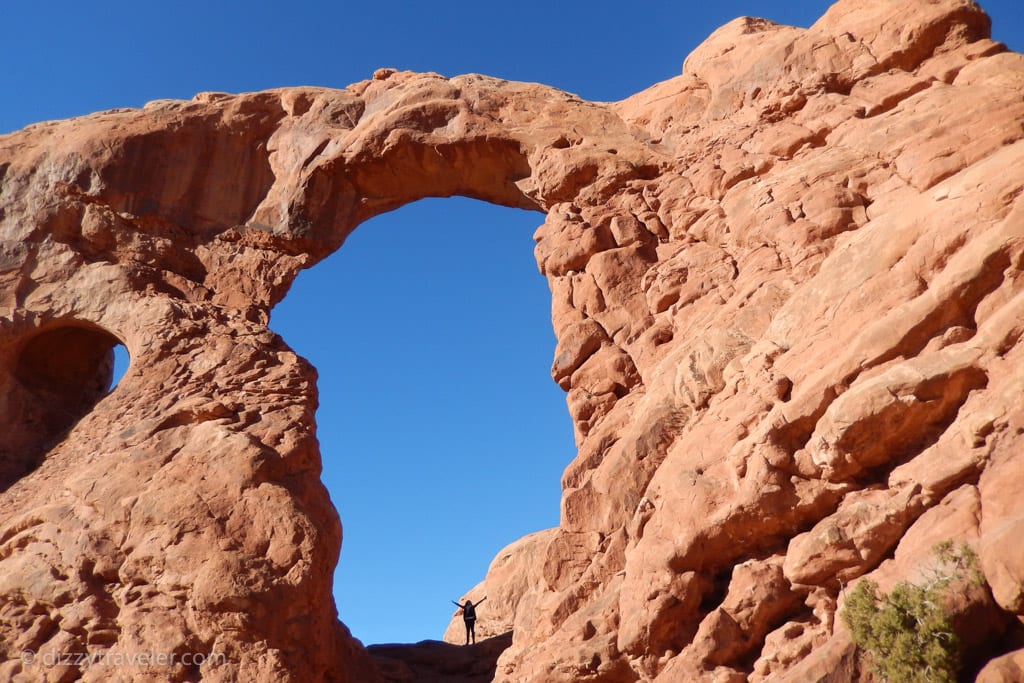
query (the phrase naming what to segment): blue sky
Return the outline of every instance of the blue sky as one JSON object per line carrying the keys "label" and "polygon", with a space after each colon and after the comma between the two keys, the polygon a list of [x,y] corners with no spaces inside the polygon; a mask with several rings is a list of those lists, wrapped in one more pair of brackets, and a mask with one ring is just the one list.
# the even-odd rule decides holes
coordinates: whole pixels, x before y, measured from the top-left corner
{"label": "blue sky", "polygon": [[[441,637],[456,599],[483,577],[490,560],[503,545],[529,532],[557,524],[560,474],[575,452],[563,395],[547,375],[554,347],[547,287],[532,258],[532,234],[544,216],[463,199],[425,200],[364,223],[335,255],[300,276],[287,299],[274,310],[271,326],[320,370],[318,423],[326,482],[346,530],[335,590],[340,616],[363,642],[408,642]],[[2,9],[0,133],[35,122],[212,90],[236,92],[304,84],[343,88],[384,66],[454,75],[471,72],[552,85],[594,100],[618,100],[677,73],[685,56],[716,27],[739,15],[752,15],[806,27],[830,5],[825,0],[684,2],[521,0],[517,3],[247,2],[34,2],[11,0]],[[994,20],[994,38],[1024,49],[1024,4],[1018,0],[982,0]]]}

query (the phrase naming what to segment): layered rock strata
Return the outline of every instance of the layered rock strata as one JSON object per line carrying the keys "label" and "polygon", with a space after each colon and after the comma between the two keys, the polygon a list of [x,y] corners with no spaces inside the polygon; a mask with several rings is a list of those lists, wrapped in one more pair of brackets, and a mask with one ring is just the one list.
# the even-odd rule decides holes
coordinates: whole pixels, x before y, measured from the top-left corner
{"label": "layered rock strata", "polygon": [[[977,628],[988,648],[975,664],[986,681],[1019,667],[1024,557],[1014,542],[1024,524],[1018,482],[1024,475],[1024,290],[1020,276],[1024,242],[1024,58],[989,39],[989,18],[965,0],[841,0],[808,30],[743,17],[719,29],[685,60],[683,74],[618,103],[592,103],[550,88],[472,75],[453,78],[384,70],[345,90],[296,88],[242,95],[210,94],[34,126],[0,138],[0,487],[0,678],[107,681],[110,670],[69,663],[44,667],[46,654],[154,652],[207,655],[206,662],[118,670],[132,680],[378,681],[380,670],[338,621],[329,593],[342,530],[322,484],[315,430],[315,371],[265,325],[297,273],[328,255],[364,220],[423,197],[461,195],[547,214],[536,236],[538,265],[550,283],[557,344],[551,375],[566,392],[580,452],[564,471],[560,526],[516,542],[500,554],[479,589],[490,597],[481,636],[514,632],[494,674],[498,681],[854,681],[866,670],[836,614],[845,586],[868,574],[886,587],[927,570],[936,540],[966,540],[976,549],[992,594]],[[131,370],[109,395],[110,349],[120,341],[131,352]]]}

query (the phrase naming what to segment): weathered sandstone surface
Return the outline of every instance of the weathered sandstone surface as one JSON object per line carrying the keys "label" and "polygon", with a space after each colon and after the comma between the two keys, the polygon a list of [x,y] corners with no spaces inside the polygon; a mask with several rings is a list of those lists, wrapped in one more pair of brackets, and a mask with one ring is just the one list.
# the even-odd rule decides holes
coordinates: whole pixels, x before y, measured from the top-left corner
{"label": "weathered sandstone surface", "polygon": [[[509,545],[471,596],[489,595],[480,637],[512,633],[493,674],[498,681],[850,681],[868,675],[836,613],[847,584],[869,574],[886,587],[927,570],[933,543],[949,538],[973,545],[991,589],[975,625],[979,681],[1012,680],[1024,667],[1021,620],[1024,611],[1024,278],[1024,58],[988,39],[989,19],[967,0],[841,0],[808,30],[743,17],[723,26],[685,60],[683,74],[618,103],[592,103],[550,88],[472,75],[451,78],[386,70],[345,90],[296,88],[241,95],[214,94],[34,125],[0,142],[0,680],[349,681],[411,680],[426,669],[459,680],[442,645],[367,653],[339,622],[330,595],[342,528],[319,478],[315,372],[265,325],[297,273],[334,251],[361,221],[423,197],[459,195],[545,212],[535,256],[550,285],[556,338],[552,376],[566,392],[580,452],[564,471],[560,525]],[[47,655],[148,652],[222,654],[227,662],[110,668],[21,662],[23,649]],[[109,394],[110,348],[120,340],[131,352],[131,370]]]}

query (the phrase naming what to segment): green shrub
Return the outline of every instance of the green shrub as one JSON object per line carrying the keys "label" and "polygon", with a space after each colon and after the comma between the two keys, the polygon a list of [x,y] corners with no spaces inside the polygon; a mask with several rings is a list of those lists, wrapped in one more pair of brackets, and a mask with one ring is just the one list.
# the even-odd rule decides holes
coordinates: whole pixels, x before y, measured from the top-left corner
{"label": "green shrub", "polygon": [[847,598],[841,616],[850,630],[853,642],[861,649],[871,653],[876,672],[891,683],[954,683],[959,665],[959,641],[953,627],[951,615],[945,610],[951,584],[965,582],[979,585],[984,582],[975,553],[965,544],[954,551],[951,540],[934,546],[937,564],[931,568],[927,582],[924,586],[901,581],[888,595],[879,594],[877,584],[869,579],[862,580]]}

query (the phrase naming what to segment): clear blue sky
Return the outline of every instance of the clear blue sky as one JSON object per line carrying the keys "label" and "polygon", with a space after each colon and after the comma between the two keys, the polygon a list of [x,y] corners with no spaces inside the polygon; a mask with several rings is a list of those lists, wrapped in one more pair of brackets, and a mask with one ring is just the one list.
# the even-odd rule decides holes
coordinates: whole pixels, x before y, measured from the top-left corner
{"label": "clear blue sky", "polygon": [[[533,264],[531,235],[543,216],[462,199],[422,201],[366,223],[334,256],[300,276],[288,298],[274,310],[271,326],[320,370],[319,428],[325,480],[346,529],[335,591],[341,618],[367,643],[440,638],[453,608],[450,603],[483,577],[491,557],[507,543],[527,533],[557,524],[560,474],[575,452],[564,397],[548,376],[553,349],[547,286]],[[369,77],[379,66],[454,74],[473,72],[552,85],[594,100],[618,100],[679,72],[683,57],[716,27],[739,15],[753,15],[806,27],[830,5],[824,0],[684,2],[648,1],[391,2],[85,2],[11,0],[2,9],[0,133],[35,122],[212,90],[236,92],[304,84],[340,87]],[[994,36],[1020,51],[1024,46],[1024,4],[1019,0],[982,0],[995,22]]]}

